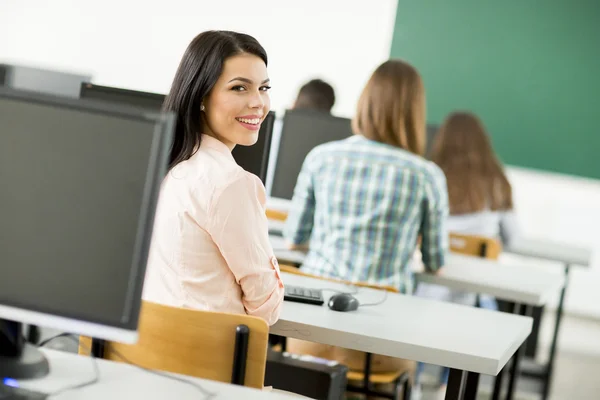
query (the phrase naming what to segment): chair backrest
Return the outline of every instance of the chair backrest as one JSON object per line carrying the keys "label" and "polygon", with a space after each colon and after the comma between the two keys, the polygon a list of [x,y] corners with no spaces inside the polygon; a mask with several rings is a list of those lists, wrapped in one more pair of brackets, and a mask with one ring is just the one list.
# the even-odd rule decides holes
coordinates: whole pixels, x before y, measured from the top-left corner
{"label": "chair backrest", "polygon": [[287,219],[288,213],[283,211],[268,209],[266,211],[267,218],[271,220],[281,221],[285,221]]}
{"label": "chair backrest", "polygon": [[364,287],[398,293],[399,289],[395,287],[388,285],[380,285],[371,283],[363,282],[352,282],[333,278],[325,277],[307,273],[302,271],[298,268],[290,265],[280,264],[280,271],[298,275],[303,276],[324,280],[343,284],[352,285],[359,287]]}
{"label": "chair backrest", "polygon": [[490,259],[497,259],[502,251],[502,245],[498,240],[487,237],[472,235],[467,235],[454,233],[450,233],[449,242],[451,251],[454,252],[473,256],[477,256]]}
{"label": "chair backrest", "polygon": [[[269,329],[267,323],[260,318],[244,315],[221,313],[171,307],[149,302],[143,302],[138,329],[140,338],[135,345],[127,345],[114,342],[105,342],[103,358],[111,360],[124,361],[114,352],[116,351],[133,363],[146,368],[165,371],[230,383],[232,378],[236,338],[236,329],[242,324],[249,328],[248,346],[244,386],[262,388],[264,384]],[[80,354],[88,354],[84,349],[91,347],[91,339],[82,337],[80,341]]]}

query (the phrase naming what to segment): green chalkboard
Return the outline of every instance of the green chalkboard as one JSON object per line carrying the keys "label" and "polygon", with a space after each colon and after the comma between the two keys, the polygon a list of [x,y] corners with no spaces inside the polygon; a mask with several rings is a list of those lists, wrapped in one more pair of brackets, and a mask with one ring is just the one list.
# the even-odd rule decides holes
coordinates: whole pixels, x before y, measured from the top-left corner
{"label": "green chalkboard", "polygon": [[405,59],[417,67],[426,82],[428,123],[440,123],[449,112],[457,109],[474,111],[482,118],[503,161],[508,164],[595,178],[600,178],[600,0],[508,0],[502,1],[480,0],[399,0],[391,52],[391,57]]}

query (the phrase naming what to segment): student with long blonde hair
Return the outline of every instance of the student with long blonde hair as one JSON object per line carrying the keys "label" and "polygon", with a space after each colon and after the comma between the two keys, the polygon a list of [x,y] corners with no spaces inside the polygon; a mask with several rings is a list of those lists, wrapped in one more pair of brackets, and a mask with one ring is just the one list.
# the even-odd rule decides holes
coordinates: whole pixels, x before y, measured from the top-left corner
{"label": "student with long blonde hair", "polygon": [[[416,69],[404,61],[390,59],[377,68],[366,85],[359,100],[353,124],[354,136],[344,140],[327,143],[315,148],[307,155],[298,178],[284,235],[292,248],[308,247],[308,254],[300,270],[316,275],[348,281],[394,286],[404,293],[412,293],[411,261],[420,235],[423,259],[427,271],[433,273],[443,266],[447,243],[446,219],[448,212],[446,184],[442,171],[433,163],[422,157],[425,145],[425,98],[423,82]],[[288,351],[310,354],[339,361],[354,370],[363,370],[365,356],[359,352],[311,343],[288,340]],[[373,356],[372,372],[394,371],[413,369],[414,363],[383,356]]]}

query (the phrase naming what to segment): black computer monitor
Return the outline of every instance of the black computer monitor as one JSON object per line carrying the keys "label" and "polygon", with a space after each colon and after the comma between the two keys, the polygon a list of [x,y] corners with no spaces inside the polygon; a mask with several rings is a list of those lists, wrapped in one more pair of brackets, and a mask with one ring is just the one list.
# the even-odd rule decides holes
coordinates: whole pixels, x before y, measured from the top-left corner
{"label": "black computer monitor", "polygon": [[[258,141],[252,146],[236,146],[232,152],[234,158],[238,164],[247,171],[256,175],[265,183],[266,179],[275,114],[271,111],[262,123],[259,133]],[[81,98],[87,98],[116,103],[121,103],[126,104],[140,108],[145,108],[153,110],[160,110],[164,101],[165,95],[124,89],[97,85],[89,83],[85,83],[81,85]]]}
{"label": "black computer monitor", "polygon": [[89,83],[81,83],[80,96],[83,99],[93,99],[113,103],[126,104],[133,107],[157,111],[161,109],[166,95],[161,94],[124,89],[106,86],[97,85]]}
{"label": "black computer monitor", "polygon": [[128,343],[136,342],[142,290],[156,204],[162,179],[166,173],[174,123],[174,115],[143,111],[101,103],[0,89],[0,266],[0,377],[24,378],[43,374],[43,366],[22,368],[21,362],[37,352],[30,347],[23,345],[19,323],[32,324],[100,338]]}
{"label": "black computer monitor", "polygon": [[336,117],[323,112],[311,110],[287,110],[284,116],[280,142],[271,192],[271,197],[289,200],[292,198],[295,185],[304,160],[308,153],[316,146],[328,142],[345,139],[352,135],[350,119]]}
{"label": "black computer monitor", "polygon": [[92,77],[90,75],[37,68],[27,66],[10,64],[0,64],[0,86],[5,86],[13,89],[31,91],[74,98],[79,98],[80,86],[82,82],[90,81]]}

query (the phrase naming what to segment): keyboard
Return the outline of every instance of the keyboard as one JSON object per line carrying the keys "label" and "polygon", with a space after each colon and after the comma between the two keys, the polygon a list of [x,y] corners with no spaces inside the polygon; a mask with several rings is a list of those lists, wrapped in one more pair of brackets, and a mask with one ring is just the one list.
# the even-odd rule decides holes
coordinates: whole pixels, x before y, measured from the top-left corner
{"label": "keyboard", "polygon": [[324,305],[324,300],[322,290],[305,288],[296,286],[285,285],[285,289],[284,300],[287,301],[297,302],[315,305]]}
{"label": "keyboard", "polygon": [[272,229],[270,227],[268,232],[270,236],[281,237],[283,237],[283,231],[279,229],[275,228]]}

